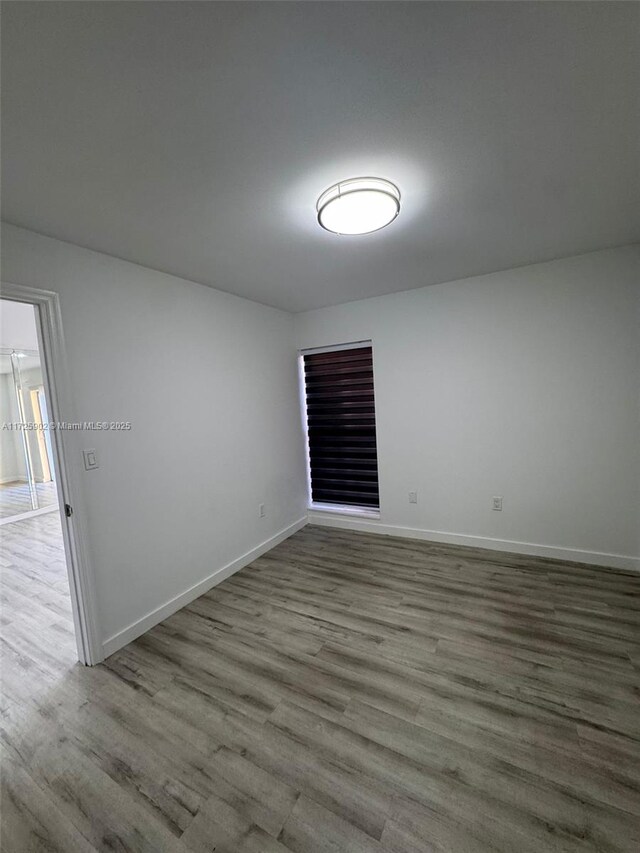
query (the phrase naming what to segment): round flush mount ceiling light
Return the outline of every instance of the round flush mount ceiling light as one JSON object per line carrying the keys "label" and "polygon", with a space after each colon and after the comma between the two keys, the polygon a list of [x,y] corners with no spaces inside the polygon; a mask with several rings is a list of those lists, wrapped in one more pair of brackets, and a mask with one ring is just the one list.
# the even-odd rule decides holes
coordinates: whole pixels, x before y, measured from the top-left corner
{"label": "round flush mount ceiling light", "polygon": [[317,200],[318,223],[326,230],[341,235],[361,235],[374,232],[390,224],[400,212],[400,191],[392,182],[379,178],[363,178],[350,179],[336,184],[327,189]]}

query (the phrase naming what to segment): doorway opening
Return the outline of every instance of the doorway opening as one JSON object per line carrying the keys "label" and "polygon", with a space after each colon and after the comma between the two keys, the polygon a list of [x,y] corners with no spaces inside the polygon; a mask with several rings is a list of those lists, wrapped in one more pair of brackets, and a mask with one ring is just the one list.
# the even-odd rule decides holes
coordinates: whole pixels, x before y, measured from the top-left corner
{"label": "doorway opening", "polygon": [[2,653],[4,702],[21,701],[25,678],[25,666],[50,684],[78,663],[93,664],[103,659],[97,637],[91,577],[84,547],[80,517],[76,518],[71,496],[77,493],[65,461],[65,441],[61,433],[60,396],[69,396],[64,381],[62,339],[56,294],[3,284],[0,312],[0,547],[1,584],[0,643]]}
{"label": "doorway opening", "polygon": [[54,511],[58,506],[54,477],[53,451],[49,434],[49,425],[41,359],[38,345],[35,310],[32,305],[3,300],[0,308],[2,320],[2,343],[23,340],[24,345],[0,346],[0,414],[2,422],[0,437],[0,524],[11,523],[36,513]]}
{"label": "doorway opening", "polygon": [[70,592],[56,486],[53,450],[49,436],[50,422],[44,418],[48,410],[37,331],[36,312],[33,305],[3,300],[0,304],[2,343],[0,350],[0,471],[0,536],[2,540],[2,623],[3,671],[8,678],[9,702],[17,687],[12,678],[13,664],[24,657],[37,669],[46,668],[48,674],[65,671],[77,662],[77,653]]}

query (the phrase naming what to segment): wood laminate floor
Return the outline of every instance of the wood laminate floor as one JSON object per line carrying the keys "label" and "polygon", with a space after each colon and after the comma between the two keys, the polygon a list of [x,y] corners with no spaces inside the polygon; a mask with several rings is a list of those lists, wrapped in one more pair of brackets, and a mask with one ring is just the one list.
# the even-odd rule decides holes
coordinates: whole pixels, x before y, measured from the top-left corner
{"label": "wood laminate floor", "polygon": [[[0,484],[0,518],[6,518],[28,512],[33,510],[29,486],[27,482],[19,481],[8,483]],[[57,505],[57,495],[55,482],[51,481],[44,483],[35,483],[35,489],[39,508]]]}
{"label": "wood laminate floor", "polygon": [[[69,666],[67,629],[54,620],[48,629],[63,639],[28,645],[49,596],[40,596],[19,633],[11,622],[2,627],[5,687],[0,733],[3,764],[2,850],[11,853],[122,851],[193,853],[486,853],[607,853],[640,851],[640,576],[591,567],[309,526],[97,667]],[[10,578],[7,595],[15,602],[22,595]]]}

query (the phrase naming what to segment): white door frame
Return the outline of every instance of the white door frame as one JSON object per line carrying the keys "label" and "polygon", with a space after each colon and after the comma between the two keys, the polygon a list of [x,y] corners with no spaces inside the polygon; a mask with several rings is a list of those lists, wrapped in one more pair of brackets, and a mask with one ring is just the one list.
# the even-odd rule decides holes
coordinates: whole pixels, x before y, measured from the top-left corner
{"label": "white door frame", "polygon": [[[79,467],[69,463],[69,459],[75,459],[75,451],[65,430],[55,429],[50,434],[53,448],[55,477],[60,510],[79,662],[88,665],[95,665],[104,659],[98,625],[95,580],[89,557],[86,517],[82,495]],[[71,388],[66,358],[58,293],[31,287],[2,282],[2,298],[34,305],[36,312],[44,387],[49,409],[50,421],[74,423]],[[65,511],[66,506],[72,507],[72,513],[68,518]]]}

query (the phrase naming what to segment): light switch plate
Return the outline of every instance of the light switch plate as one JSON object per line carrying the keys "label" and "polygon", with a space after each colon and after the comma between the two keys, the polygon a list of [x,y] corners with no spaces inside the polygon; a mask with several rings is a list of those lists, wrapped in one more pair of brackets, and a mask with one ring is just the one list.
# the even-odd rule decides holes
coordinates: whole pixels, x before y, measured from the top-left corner
{"label": "light switch plate", "polygon": [[95,449],[87,449],[82,451],[83,455],[84,464],[85,470],[92,470],[98,468],[99,464],[97,458],[97,454]]}

